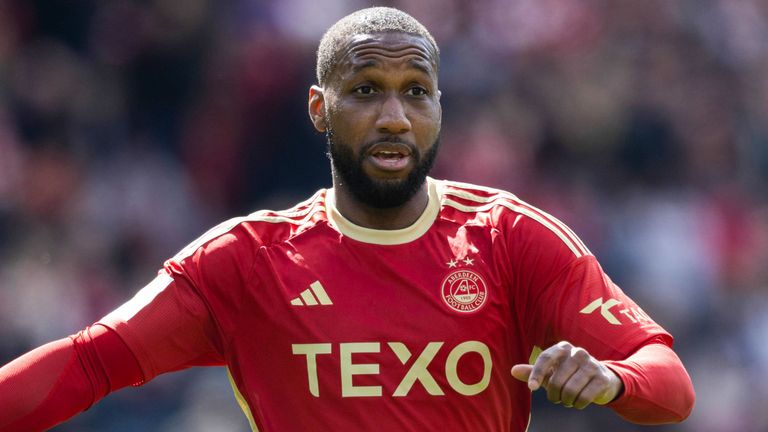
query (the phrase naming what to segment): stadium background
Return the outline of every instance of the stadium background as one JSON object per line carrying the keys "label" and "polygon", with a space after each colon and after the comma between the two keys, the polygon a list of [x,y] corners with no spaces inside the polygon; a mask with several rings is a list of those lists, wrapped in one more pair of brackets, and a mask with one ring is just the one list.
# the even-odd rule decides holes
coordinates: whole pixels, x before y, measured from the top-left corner
{"label": "stadium background", "polygon": [[[699,401],[686,424],[652,429],[662,431],[768,431],[768,187],[768,2],[759,0],[615,1],[605,0],[382,1],[410,12],[432,30],[442,49],[443,149],[434,175],[506,188],[563,219],[580,234],[613,278],[678,339],[676,347],[693,377]],[[313,81],[314,50],[324,28],[366,1],[266,0],[101,0],[0,0],[0,364],[46,341],[73,333],[112,309],[150,279],[164,259],[218,221],[261,208],[281,208],[330,183],[323,137],[314,133],[306,116],[306,90]],[[121,391],[57,431],[244,431],[247,426],[220,368],[167,375],[138,390]],[[548,405],[537,393],[531,431],[636,431],[648,429],[623,423],[610,411],[591,407],[586,414]]]}

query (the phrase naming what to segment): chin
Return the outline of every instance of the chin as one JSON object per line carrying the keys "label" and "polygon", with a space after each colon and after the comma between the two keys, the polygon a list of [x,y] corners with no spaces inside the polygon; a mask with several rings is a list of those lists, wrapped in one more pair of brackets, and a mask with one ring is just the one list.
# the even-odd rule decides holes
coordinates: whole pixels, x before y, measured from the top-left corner
{"label": "chin", "polygon": [[403,172],[383,174],[373,175],[368,174],[369,180],[373,183],[385,185],[389,186],[393,186],[403,184],[409,180],[410,171],[406,171],[408,172]]}

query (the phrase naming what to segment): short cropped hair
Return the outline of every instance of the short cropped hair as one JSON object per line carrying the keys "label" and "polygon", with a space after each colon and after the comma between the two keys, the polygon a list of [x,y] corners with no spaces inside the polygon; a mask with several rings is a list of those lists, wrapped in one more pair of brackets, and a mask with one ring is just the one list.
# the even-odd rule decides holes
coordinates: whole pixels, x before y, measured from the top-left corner
{"label": "short cropped hair", "polygon": [[420,36],[427,40],[433,52],[435,67],[439,68],[439,49],[433,37],[423,25],[410,15],[397,9],[386,7],[373,7],[359,10],[342,18],[329,28],[321,39],[317,53],[316,73],[319,85],[324,86],[340,59],[339,52],[348,39],[356,35],[391,32],[400,32]]}

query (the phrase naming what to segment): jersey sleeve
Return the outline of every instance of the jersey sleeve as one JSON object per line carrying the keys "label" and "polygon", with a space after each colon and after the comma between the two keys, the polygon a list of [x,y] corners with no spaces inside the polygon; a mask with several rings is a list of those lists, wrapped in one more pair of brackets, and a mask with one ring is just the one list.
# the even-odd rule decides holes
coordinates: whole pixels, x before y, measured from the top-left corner
{"label": "jersey sleeve", "polygon": [[641,347],[627,359],[618,361],[611,360],[602,362],[621,378],[624,388],[622,394],[608,405],[619,415],[629,421],[640,424],[656,424],[681,422],[689,416],[694,406],[696,397],[692,382],[682,363],[673,350],[662,339],[654,339]]}
{"label": "jersey sleeve", "polygon": [[191,244],[166,263],[157,276],[131,299],[90,327],[73,336],[46,344],[0,368],[0,431],[44,430],[81,412],[109,393],[125,386],[142,384],[160,374],[195,366],[223,364],[225,342],[210,305],[213,296],[218,304],[233,305],[237,303],[233,298],[253,265],[252,248],[242,248],[237,236],[229,232],[237,224],[230,224],[222,229],[216,228]]}
{"label": "jersey sleeve", "polygon": [[141,372],[137,362],[128,348],[116,333],[100,325],[94,325],[72,336],[48,343],[14,360],[0,369],[0,431],[5,432],[46,430],[86,409],[110,392],[141,381]]}
{"label": "jersey sleeve", "polygon": [[671,346],[672,336],[655,322],[605,274],[598,262],[577,236],[561,222],[549,216],[541,216],[538,220],[525,216],[517,216],[511,224],[507,239],[516,291],[513,299],[521,304],[516,305],[533,346],[546,348],[560,341],[565,340],[582,347],[600,360],[618,360],[626,358],[645,342],[653,338],[660,338]]}
{"label": "jersey sleeve", "polygon": [[536,348],[545,349],[556,343],[564,340],[584,349],[610,369],[621,379],[624,385],[622,395],[609,405],[619,415],[632,422],[643,424],[657,424],[683,421],[690,413],[696,398],[691,381],[682,363],[671,348],[673,340],[671,335],[655,322],[609,278],[590,251],[566,225],[548,215],[530,210],[528,215],[516,215],[506,226],[506,247],[509,252],[514,292],[512,298],[533,349],[531,360],[536,356]]}
{"label": "jersey sleeve", "polygon": [[181,275],[172,273],[173,263],[169,263],[148,285],[143,288],[130,300],[97,322],[115,331],[131,350],[138,361],[146,382],[160,374],[194,366],[213,365],[221,362],[221,357],[216,347],[217,336],[214,325],[204,303]]}
{"label": "jersey sleeve", "polygon": [[130,300],[92,326],[72,336],[42,346],[0,368],[0,431],[45,430],[85,410],[110,392],[132,384],[139,385],[162,373],[197,365],[209,365],[221,363],[220,351],[217,347],[217,332],[203,300],[194,290],[180,264],[170,261],[152,282],[142,289]]}
{"label": "jersey sleeve", "polygon": [[140,364],[146,381],[159,374],[194,366],[223,365],[226,338],[218,323],[213,305],[231,305],[229,309],[236,308],[237,301],[234,297],[238,286],[242,286],[253,264],[249,248],[243,249],[237,235],[227,230],[218,233],[215,229],[191,244],[167,262],[152,282],[142,289],[129,301],[99,321],[119,334],[133,352]]}

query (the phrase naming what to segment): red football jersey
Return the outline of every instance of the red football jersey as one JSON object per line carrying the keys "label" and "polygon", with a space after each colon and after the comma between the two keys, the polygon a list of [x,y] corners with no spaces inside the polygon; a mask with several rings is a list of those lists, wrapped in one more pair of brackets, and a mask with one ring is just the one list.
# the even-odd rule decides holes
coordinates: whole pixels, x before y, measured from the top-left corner
{"label": "red football jersey", "polygon": [[326,430],[331,431],[386,430],[525,431],[530,415],[530,391],[510,375],[512,365],[528,362],[533,353],[564,339],[584,348],[599,359],[623,359],[651,337],[671,338],[609,279],[581,240],[563,223],[506,192],[466,184],[429,179],[429,204],[415,224],[402,230],[382,231],[355,226],[335,209],[333,190],[322,190],[287,212],[262,211],[223,223],[202,236],[168,261],[158,277],[133,299],[100,321],[117,331],[137,357],[147,381],[157,374],[194,365],[227,365],[236,395],[256,431]]}

